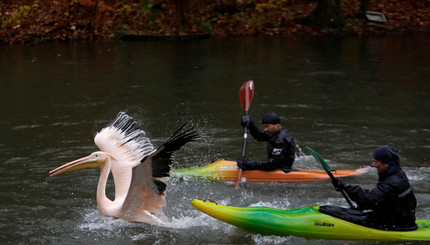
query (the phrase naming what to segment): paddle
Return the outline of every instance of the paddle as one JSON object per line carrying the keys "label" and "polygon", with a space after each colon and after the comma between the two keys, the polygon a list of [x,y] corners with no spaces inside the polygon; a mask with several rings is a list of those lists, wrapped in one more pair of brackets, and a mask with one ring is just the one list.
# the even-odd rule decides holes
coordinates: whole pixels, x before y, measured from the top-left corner
{"label": "paddle", "polygon": [[[240,102],[242,105],[244,109],[245,113],[245,115],[248,115],[248,110],[249,108],[254,95],[254,81],[250,80],[246,82],[240,87],[239,94]],[[244,140],[242,156],[242,161],[244,161],[245,157],[246,148],[247,136],[247,127],[245,127],[244,136]],[[238,178],[237,179],[234,186],[235,190],[237,188],[241,180],[242,173],[242,169],[239,168]]]}
{"label": "paddle", "polygon": [[[331,174],[331,169],[324,159],[315,151],[309,147],[307,146],[305,146],[311,153],[316,160],[322,165],[324,169],[331,179],[334,187],[337,188],[337,185],[336,180],[332,173]],[[345,199],[347,201],[351,208],[354,208],[354,206],[351,201],[346,194],[344,190],[341,189],[340,191]]]}

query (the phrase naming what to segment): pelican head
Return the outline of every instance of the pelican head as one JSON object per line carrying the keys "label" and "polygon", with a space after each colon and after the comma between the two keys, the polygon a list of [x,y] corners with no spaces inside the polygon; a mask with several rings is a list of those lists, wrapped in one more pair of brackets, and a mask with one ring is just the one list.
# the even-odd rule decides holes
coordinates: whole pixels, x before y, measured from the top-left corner
{"label": "pelican head", "polygon": [[52,176],[58,175],[72,171],[80,169],[88,168],[101,167],[105,165],[105,163],[112,159],[114,159],[113,156],[108,153],[100,151],[96,151],[98,152],[94,152],[88,156],[72,161],[61,166],[53,170],[49,171],[49,175]]}

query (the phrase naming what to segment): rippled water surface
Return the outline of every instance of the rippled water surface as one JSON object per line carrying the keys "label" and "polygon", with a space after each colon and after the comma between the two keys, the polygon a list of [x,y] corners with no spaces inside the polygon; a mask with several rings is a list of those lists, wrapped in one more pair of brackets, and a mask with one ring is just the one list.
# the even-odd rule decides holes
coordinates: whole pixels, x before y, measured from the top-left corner
{"label": "rippled water surface", "polygon": [[[252,244],[326,244],[327,241],[290,237],[264,236],[251,234],[202,214],[190,205],[191,200],[209,198],[226,205],[241,206],[259,205],[285,209],[305,206],[330,204],[348,206],[341,195],[328,183],[318,184],[242,183],[237,191],[230,183],[172,176],[167,191],[167,204],[161,217],[170,227],[158,227],[101,216],[98,211],[95,196],[99,173],[98,169],[82,170],[48,178],[49,170],[97,150],[93,140],[95,133],[109,123],[119,111],[127,111],[141,123],[154,145],[159,145],[186,121],[191,121],[197,128],[202,138],[175,153],[174,169],[203,164],[222,157],[240,158],[242,152],[243,130],[239,123],[244,110],[239,102],[238,89],[246,80],[253,79],[257,87],[249,112],[254,121],[259,122],[264,112],[275,111],[280,115],[284,126],[294,135],[298,149],[295,167],[320,168],[303,146],[310,146],[321,154],[334,169],[352,169],[370,165],[371,154],[379,145],[390,144],[400,149],[403,166],[411,181],[418,200],[417,219],[430,219],[430,158],[430,36],[325,39],[321,40],[296,40],[281,38],[215,38],[182,42],[173,41],[56,43],[0,47],[0,242],[15,244]],[[372,187],[377,181],[376,170],[370,169],[366,174],[344,179],[349,183]],[[257,159],[265,158],[265,144],[249,139],[246,157]],[[111,180],[107,188],[109,197],[113,197],[113,184]],[[339,241],[332,244],[365,244],[361,242]]]}

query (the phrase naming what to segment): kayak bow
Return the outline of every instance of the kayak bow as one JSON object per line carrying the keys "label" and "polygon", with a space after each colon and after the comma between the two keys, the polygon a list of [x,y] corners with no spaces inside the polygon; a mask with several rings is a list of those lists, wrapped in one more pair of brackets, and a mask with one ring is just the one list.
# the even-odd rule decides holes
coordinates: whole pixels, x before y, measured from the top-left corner
{"label": "kayak bow", "polygon": [[294,236],[318,239],[341,240],[368,240],[383,241],[406,240],[430,240],[430,220],[416,220],[419,228],[413,231],[387,231],[361,226],[321,213],[318,206],[311,206],[294,209],[279,209],[264,207],[235,207],[219,205],[215,203],[198,200],[193,200],[192,204],[195,208],[204,213],[217,219],[253,233],[257,233],[265,235]]}

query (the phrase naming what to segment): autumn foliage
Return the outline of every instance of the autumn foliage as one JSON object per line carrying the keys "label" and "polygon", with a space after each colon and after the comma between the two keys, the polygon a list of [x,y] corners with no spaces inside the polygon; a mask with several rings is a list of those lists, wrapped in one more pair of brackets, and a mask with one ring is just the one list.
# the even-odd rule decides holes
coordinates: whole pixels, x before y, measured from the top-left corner
{"label": "autumn foliage", "polygon": [[304,25],[302,19],[314,11],[317,5],[317,0],[115,0],[0,0],[0,40],[4,43],[14,43],[50,40],[70,40],[103,39],[119,37],[126,35],[147,36],[177,36],[209,34],[214,35],[265,35],[288,36],[321,35],[333,34],[338,35],[374,35],[383,34],[430,33],[430,0],[416,0],[412,1],[398,0],[371,0],[368,9],[384,13],[388,20],[385,24],[369,23],[364,19],[356,17],[360,4],[360,0],[341,0],[341,11],[347,18],[345,26],[339,29],[330,29]]}

